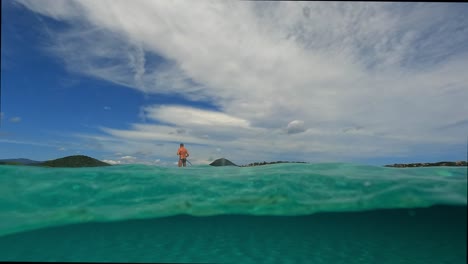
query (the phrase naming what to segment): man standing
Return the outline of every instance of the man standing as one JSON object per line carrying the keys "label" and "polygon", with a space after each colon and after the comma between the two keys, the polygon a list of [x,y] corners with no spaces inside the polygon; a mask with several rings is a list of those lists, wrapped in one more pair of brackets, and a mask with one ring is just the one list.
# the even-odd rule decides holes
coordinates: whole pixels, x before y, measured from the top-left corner
{"label": "man standing", "polygon": [[189,154],[186,148],[185,148],[183,143],[181,143],[179,148],[177,152],[178,157],[179,155],[178,167],[184,166],[185,168],[186,166],[186,159],[189,155]]}

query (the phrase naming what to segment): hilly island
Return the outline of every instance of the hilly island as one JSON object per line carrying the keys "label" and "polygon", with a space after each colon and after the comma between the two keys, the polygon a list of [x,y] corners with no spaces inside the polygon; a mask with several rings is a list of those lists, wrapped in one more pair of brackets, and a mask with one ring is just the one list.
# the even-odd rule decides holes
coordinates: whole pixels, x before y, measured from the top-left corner
{"label": "hilly island", "polygon": [[26,159],[12,159],[0,160],[0,165],[27,165],[31,166],[54,167],[91,167],[108,166],[112,165],[101,161],[87,156],[81,155],[75,155],[73,156],[69,156],[57,159],[45,161],[43,162]]}

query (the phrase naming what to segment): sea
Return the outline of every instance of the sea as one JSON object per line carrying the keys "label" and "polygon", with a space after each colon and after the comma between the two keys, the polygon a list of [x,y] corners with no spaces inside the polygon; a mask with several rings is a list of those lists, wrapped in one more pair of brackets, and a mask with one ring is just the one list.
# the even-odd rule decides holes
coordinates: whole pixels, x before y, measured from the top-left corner
{"label": "sea", "polygon": [[453,264],[466,263],[467,253],[467,167],[438,167],[396,168],[345,163],[282,163],[252,167],[217,167],[198,165],[183,168],[140,165],[119,165],[107,167],[77,168],[52,168],[5,165],[0,166],[0,261],[150,263],[363,263]]}

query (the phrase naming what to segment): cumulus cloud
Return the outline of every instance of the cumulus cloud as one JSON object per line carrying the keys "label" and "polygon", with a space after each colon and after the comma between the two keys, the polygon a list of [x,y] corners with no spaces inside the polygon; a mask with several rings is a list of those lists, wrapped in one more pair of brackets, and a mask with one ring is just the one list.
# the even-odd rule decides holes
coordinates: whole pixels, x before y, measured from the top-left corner
{"label": "cumulus cloud", "polygon": [[[271,157],[302,151],[301,156],[312,157],[326,154],[347,156],[406,155],[423,143],[432,144],[435,150],[441,144],[457,144],[465,140],[466,130],[462,129],[468,108],[468,76],[464,72],[468,65],[468,51],[465,44],[468,39],[468,21],[463,7],[458,4],[426,3],[263,2],[203,1],[195,3],[184,1],[98,1],[46,0],[42,1],[20,0],[23,5],[33,11],[66,23],[69,28],[52,35],[55,44],[47,50],[63,59],[68,70],[77,72],[136,89],[146,94],[168,94],[182,96],[188,101],[209,101],[217,110],[199,109],[181,105],[147,105],[142,108],[143,123],[134,123],[127,129],[100,128],[113,139],[105,147],[114,151],[126,150],[114,139],[126,139],[125,147],[132,147],[134,151],[148,146],[148,142],[187,142],[204,146],[196,150],[208,158],[218,146],[241,159],[259,156],[247,154],[261,148]],[[154,150],[160,154],[174,151],[161,147]],[[286,130],[290,137],[284,134],[284,124],[288,124]],[[305,139],[307,147],[300,146]]]}
{"label": "cumulus cloud", "polygon": [[293,120],[295,121],[291,121],[287,126],[287,133],[290,134],[295,134],[304,132],[306,129],[304,126],[304,121],[300,120]]}
{"label": "cumulus cloud", "polygon": [[111,160],[101,160],[104,162],[112,165],[116,165],[121,164],[121,161]]}

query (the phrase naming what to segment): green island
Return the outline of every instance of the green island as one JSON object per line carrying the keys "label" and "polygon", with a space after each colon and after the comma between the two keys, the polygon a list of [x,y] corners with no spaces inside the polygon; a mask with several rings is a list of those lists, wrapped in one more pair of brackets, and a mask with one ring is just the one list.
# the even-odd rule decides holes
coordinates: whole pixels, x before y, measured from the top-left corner
{"label": "green island", "polygon": [[268,162],[264,161],[262,162],[258,162],[250,163],[246,165],[237,165],[230,161],[230,160],[224,158],[221,158],[217,159],[208,165],[215,166],[230,166],[245,167],[249,167],[266,165],[284,163],[307,163],[305,162],[296,162],[282,161]]}
{"label": "green island", "polygon": [[83,155],[76,155],[72,156],[69,156],[57,159],[45,161],[43,162],[26,159],[12,159],[0,160],[0,165],[25,165],[30,166],[51,167],[74,167],[72,168],[81,167],[92,167],[107,166],[111,166],[111,164],[106,163],[96,159]]}
{"label": "green island", "polygon": [[269,165],[273,164],[288,163],[306,163],[308,162],[292,161],[280,161],[268,162],[262,161],[264,162],[258,162],[250,163],[246,165],[240,165],[240,167],[249,167],[256,166]]}
{"label": "green island", "polygon": [[[465,161],[457,161],[453,162],[445,161],[441,161],[443,162],[429,163],[414,163],[402,164],[384,165],[384,167],[406,168],[411,167],[421,167],[444,166],[467,166],[467,162]],[[245,165],[237,165],[230,161],[224,158],[221,158],[216,160],[209,164],[209,165],[214,166],[230,166],[247,167],[267,165],[273,164],[284,163],[306,163],[308,162],[304,162],[294,161],[295,162],[286,161],[264,162],[266,161],[252,163]]]}
{"label": "green island", "polygon": [[384,167],[404,168],[413,167],[424,167],[443,166],[467,166],[467,162],[465,161],[457,161],[453,162],[447,161],[441,161],[443,162],[429,163],[415,163],[401,164],[385,165]]}

